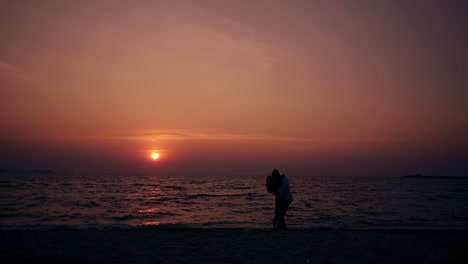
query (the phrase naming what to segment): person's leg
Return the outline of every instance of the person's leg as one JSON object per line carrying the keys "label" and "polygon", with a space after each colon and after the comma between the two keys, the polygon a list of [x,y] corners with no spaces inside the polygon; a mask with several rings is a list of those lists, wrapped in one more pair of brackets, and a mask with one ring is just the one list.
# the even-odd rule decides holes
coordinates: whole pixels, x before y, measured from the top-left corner
{"label": "person's leg", "polygon": [[275,200],[275,207],[274,214],[273,225],[274,229],[277,229],[278,228],[278,224],[280,212],[280,206],[278,202],[278,201]]}
{"label": "person's leg", "polygon": [[278,225],[278,229],[285,229],[285,220],[284,218],[280,218]]}
{"label": "person's leg", "polygon": [[284,201],[281,205],[281,207],[279,219],[278,228],[281,229],[286,229],[285,216],[287,210],[290,203],[288,201]]}
{"label": "person's leg", "polygon": [[278,215],[278,223],[277,228],[279,229],[283,229],[284,221],[284,202],[278,200],[277,205],[278,211],[277,209]]}

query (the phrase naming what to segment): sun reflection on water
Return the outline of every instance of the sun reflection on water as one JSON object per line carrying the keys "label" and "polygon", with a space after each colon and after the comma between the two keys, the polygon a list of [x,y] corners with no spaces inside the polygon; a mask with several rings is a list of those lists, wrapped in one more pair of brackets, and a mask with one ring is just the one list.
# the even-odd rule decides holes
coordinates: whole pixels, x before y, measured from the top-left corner
{"label": "sun reflection on water", "polygon": [[158,221],[146,221],[148,222],[144,222],[143,225],[148,226],[156,226],[162,224]]}
{"label": "sun reflection on water", "polygon": [[154,213],[160,211],[160,209],[158,208],[149,208],[151,209],[138,210],[139,213]]}

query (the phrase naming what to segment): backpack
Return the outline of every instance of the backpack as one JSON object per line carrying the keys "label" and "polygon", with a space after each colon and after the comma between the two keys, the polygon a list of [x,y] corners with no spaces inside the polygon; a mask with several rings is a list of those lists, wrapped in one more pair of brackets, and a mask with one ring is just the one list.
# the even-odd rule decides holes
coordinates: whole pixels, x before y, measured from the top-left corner
{"label": "backpack", "polygon": [[267,192],[272,193],[276,190],[276,188],[273,177],[271,176],[267,176],[266,181],[266,185],[265,183],[267,191]]}

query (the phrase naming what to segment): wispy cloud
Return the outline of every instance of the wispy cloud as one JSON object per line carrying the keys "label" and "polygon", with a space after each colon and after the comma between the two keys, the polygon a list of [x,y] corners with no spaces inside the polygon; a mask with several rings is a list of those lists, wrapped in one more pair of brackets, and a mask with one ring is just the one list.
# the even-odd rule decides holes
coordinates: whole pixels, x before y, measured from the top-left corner
{"label": "wispy cloud", "polygon": [[2,61],[0,61],[0,80],[23,80],[25,79],[24,75],[21,71],[16,65]]}
{"label": "wispy cloud", "polygon": [[242,140],[246,141],[251,140],[280,141],[314,141],[307,138],[300,138],[288,137],[264,134],[250,134],[234,133],[226,131],[222,131],[206,129],[194,129],[190,130],[182,129],[176,129],[174,130],[147,130],[137,134],[129,135],[130,138],[140,139],[155,140],[204,140],[225,141],[234,140],[232,141]]}
{"label": "wispy cloud", "polygon": [[147,141],[171,141],[196,140],[219,141],[247,141],[251,140],[264,141],[307,141],[312,142],[316,140],[305,138],[300,138],[263,134],[250,134],[234,133],[226,131],[222,131],[209,129],[149,129],[132,133],[116,134],[88,135],[66,135],[54,134],[56,135],[49,134],[45,136],[33,136],[27,138],[36,139],[42,139],[49,140],[47,139],[64,140],[124,140]]}
{"label": "wispy cloud", "polygon": [[337,137],[333,138],[313,137],[298,137],[268,134],[254,133],[236,133],[225,131],[210,129],[157,129],[155,130],[146,130],[131,134],[122,135],[106,136],[108,138],[113,138],[129,139],[147,141],[172,141],[195,140],[218,141],[264,141],[275,142],[314,144],[342,143],[349,144],[363,142],[387,142],[394,141],[395,139],[379,137],[373,138],[357,138]]}
{"label": "wispy cloud", "polygon": [[0,71],[14,71],[18,68],[15,65],[8,63],[0,61]]}
{"label": "wispy cloud", "polygon": [[[165,49],[173,49],[178,47],[187,52],[194,51],[183,59],[186,60],[194,60],[199,64],[201,59],[213,62],[214,68],[219,70],[220,66],[228,67],[232,71],[232,62],[236,60],[244,66],[249,66],[258,70],[264,71],[269,69],[272,62],[274,61],[270,53],[268,54],[262,41],[258,39],[254,31],[247,25],[212,11],[206,9],[196,4],[190,4],[189,8],[184,6],[173,10],[168,10],[165,16],[160,20],[161,32],[168,43]],[[227,60],[229,64],[225,63]]]}
{"label": "wispy cloud", "polygon": [[338,137],[333,138],[313,137],[298,137],[268,134],[254,133],[236,133],[212,129],[148,129],[129,133],[115,134],[87,135],[54,134],[31,136],[24,137],[28,139],[41,140],[117,140],[149,142],[166,142],[189,141],[218,141],[222,142],[235,141],[242,141],[246,142],[250,141],[263,142],[279,142],[295,144],[315,145],[340,144],[347,144],[395,142],[398,141],[394,138],[383,137],[367,138],[360,138]]}

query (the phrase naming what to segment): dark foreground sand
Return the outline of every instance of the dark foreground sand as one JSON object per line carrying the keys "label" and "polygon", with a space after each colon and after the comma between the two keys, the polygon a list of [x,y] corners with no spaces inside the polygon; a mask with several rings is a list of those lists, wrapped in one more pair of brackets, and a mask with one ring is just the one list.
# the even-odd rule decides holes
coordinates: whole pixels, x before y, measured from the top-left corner
{"label": "dark foreground sand", "polygon": [[242,229],[164,229],[147,231],[96,231],[61,230],[49,231],[0,231],[0,263],[468,263],[468,231],[368,231],[346,230],[289,230],[285,231]]}

